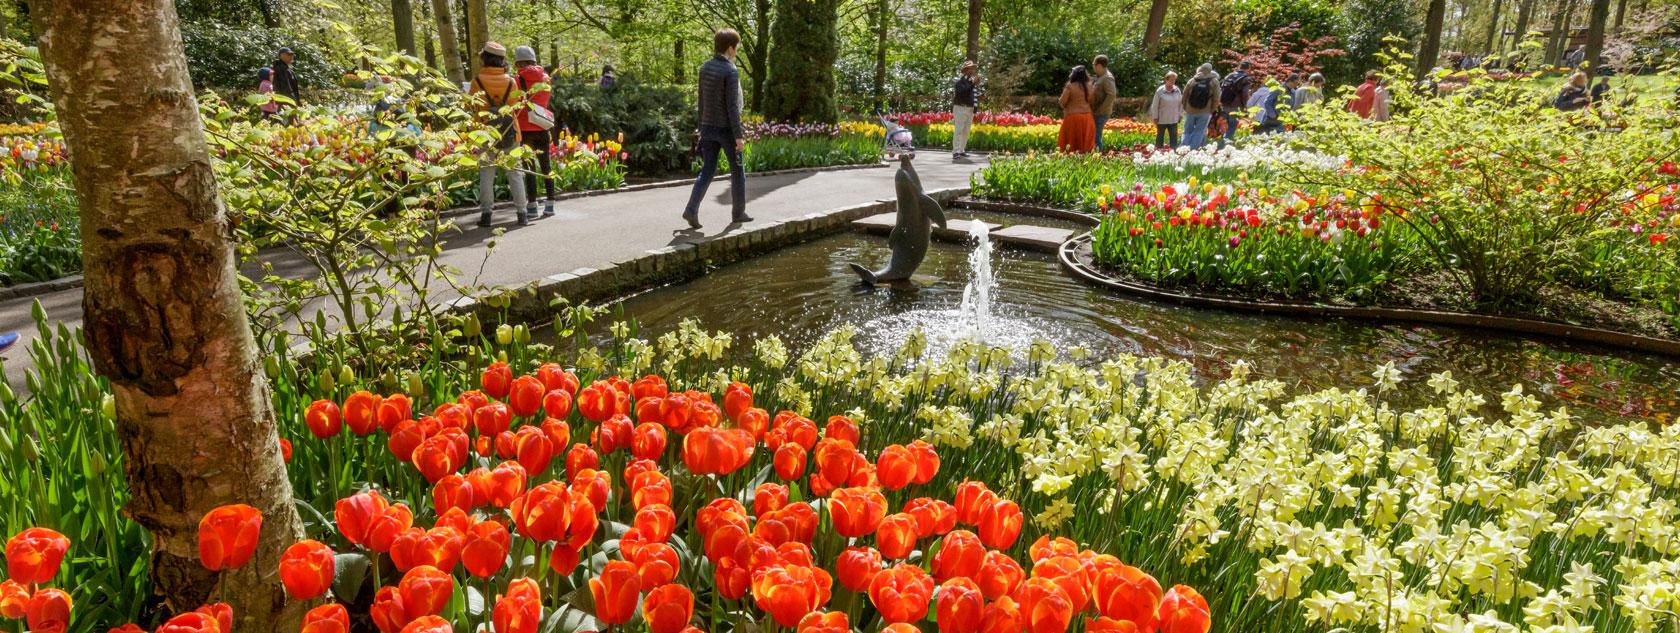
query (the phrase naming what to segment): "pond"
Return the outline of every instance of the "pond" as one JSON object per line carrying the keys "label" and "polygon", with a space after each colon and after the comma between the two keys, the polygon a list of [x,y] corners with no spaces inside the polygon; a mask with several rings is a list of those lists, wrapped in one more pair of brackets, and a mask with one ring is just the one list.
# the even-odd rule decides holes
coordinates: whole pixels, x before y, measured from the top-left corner
{"label": "pond", "polygon": [[[1450,370],[1456,379],[1497,405],[1499,395],[1518,382],[1548,406],[1565,405],[1588,421],[1632,416],[1666,424],[1680,411],[1680,362],[1659,356],[1468,329],[1435,326],[1273,316],[1185,307],[1137,299],[1084,283],[1065,273],[1052,255],[998,248],[990,256],[996,283],[989,300],[993,317],[986,329],[991,343],[1021,347],[1042,336],[1064,349],[1081,344],[1097,358],[1118,352],[1171,357],[1190,362],[1203,380],[1225,377],[1234,361],[1247,360],[1255,373],[1303,389],[1369,386],[1376,366],[1391,361],[1403,372],[1402,397],[1408,407],[1428,402],[1429,391],[1423,383],[1432,373]],[[623,317],[637,319],[643,338],[653,338],[691,317],[706,329],[732,333],[738,342],[776,334],[797,352],[843,323],[859,326],[858,344],[867,352],[891,353],[912,329],[922,328],[933,350],[973,330],[962,309],[973,245],[935,242],[911,287],[866,288],[848,266],[849,261],[878,267],[889,255],[885,238],[847,232],[711,271],[706,277],[643,292],[618,301]]]}

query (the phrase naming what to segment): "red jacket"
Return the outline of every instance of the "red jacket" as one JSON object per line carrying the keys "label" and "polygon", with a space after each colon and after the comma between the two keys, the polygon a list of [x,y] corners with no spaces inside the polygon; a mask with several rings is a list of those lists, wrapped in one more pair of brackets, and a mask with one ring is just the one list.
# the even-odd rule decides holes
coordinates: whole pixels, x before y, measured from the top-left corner
{"label": "red jacket", "polygon": [[[539,92],[531,92],[531,88],[538,84],[547,84],[551,79],[540,65],[533,64],[518,70],[519,87],[527,93],[525,98],[528,102],[547,108],[551,96],[550,92],[546,87]],[[516,119],[519,129],[523,131],[541,131],[541,128],[529,122],[526,110],[522,109],[516,114]]]}
{"label": "red jacket", "polygon": [[1375,101],[1375,91],[1378,83],[1374,81],[1365,81],[1356,89],[1355,98],[1348,102],[1347,109],[1363,118],[1370,118]]}

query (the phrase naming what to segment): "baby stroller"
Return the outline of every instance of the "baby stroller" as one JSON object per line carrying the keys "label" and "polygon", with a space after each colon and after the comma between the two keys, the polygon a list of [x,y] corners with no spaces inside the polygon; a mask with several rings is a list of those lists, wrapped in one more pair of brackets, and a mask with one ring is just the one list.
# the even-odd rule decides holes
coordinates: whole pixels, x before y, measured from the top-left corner
{"label": "baby stroller", "polygon": [[883,144],[883,150],[888,154],[909,153],[914,152],[912,132],[907,128],[896,123],[888,112],[881,110],[876,110],[880,123],[885,130]]}

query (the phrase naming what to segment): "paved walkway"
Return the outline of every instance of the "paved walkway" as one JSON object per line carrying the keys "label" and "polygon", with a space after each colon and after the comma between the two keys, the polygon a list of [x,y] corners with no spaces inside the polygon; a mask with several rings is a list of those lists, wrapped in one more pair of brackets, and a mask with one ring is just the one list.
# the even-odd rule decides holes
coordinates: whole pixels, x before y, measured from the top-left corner
{"label": "paved walkway", "polygon": [[[699,242],[739,228],[728,228],[730,198],[726,177],[715,181],[700,211],[703,229],[690,232],[679,215],[692,189],[684,185],[579,198],[558,203],[555,217],[517,228],[511,210],[497,210],[496,227],[507,230],[486,259],[486,245],[494,230],[475,227],[476,214],[456,218],[463,231],[448,240],[441,261],[462,270],[463,281],[485,285],[514,287],[582,267],[603,268],[651,250],[683,242]],[[811,213],[893,198],[893,168],[879,168],[748,176],[748,212],[756,224],[800,217]],[[79,288],[0,302],[0,332],[19,331],[24,338],[4,356],[6,378],[21,391],[29,362],[27,349],[36,332],[31,313],[32,302],[39,299],[52,321],[80,327],[82,294]],[[926,190],[966,186],[972,173],[985,163],[983,157],[954,162],[948,153],[925,152],[915,161]],[[431,302],[441,305],[459,297],[453,291],[432,292]]]}

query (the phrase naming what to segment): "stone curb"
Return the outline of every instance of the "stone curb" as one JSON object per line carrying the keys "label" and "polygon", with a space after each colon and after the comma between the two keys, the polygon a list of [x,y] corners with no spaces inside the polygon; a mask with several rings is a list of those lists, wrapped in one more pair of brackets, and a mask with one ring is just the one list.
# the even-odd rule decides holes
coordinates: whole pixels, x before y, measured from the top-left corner
{"label": "stone curb", "polygon": [[0,301],[42,295],[69,289],[82,287],[84,282],[82,274],[70,276],[43,282],[21,284],[5,287],[0,287]]}
{"label": "stone curb", "polygon": [[1665,356],[1680,357],[1680,341],[1541,320],[1448,311],[1371,307],[1340,306],[1278,301],[1257,301],[1230,297],[1171,291],[1145,284],[1117,279],[1100,271],[1094,264],[1090,246],[1091,234],[1086,233],[1063,243],[1059,255],[1062,265],[1076,276],[1088,282],[1132,295],[1155,300],[1199,307],[1307,317],[1338,317],[1382,321],[1423,323],[1494,330],[1509,333],[1543,336]]}
{"label": "stone curb", "polygon": [[[686,179],[660,181],[627,185],[611,189],[602,189],[570,192],[559,194],[553,199],[557,202],[613,194],[637,192],[670,187],[691,186],[697,178]],[[846,171],[881,168],[891,166],[886,162],[876,163],[788,169],[749,173],[748,178],[791,174]],[[453,218],[480,212],[479,207],[458,207],[441,212],[440,217]],[[495,209],[513,209],[512,203],[504,202],[496,204]]]}
{"label": "stone curb", "polygon": [[1100,225],[1100,219],[1088,214],[1051,207],[1014,202],[982,199],[965,196],[954,201],[955,206],[976,210],[1045,217],[1078,223],[1082,225],[1094,227]]}

